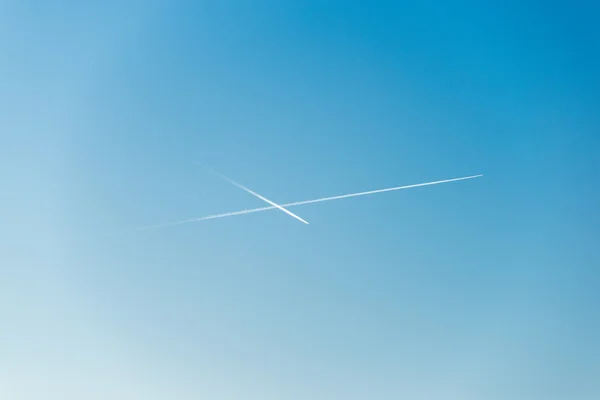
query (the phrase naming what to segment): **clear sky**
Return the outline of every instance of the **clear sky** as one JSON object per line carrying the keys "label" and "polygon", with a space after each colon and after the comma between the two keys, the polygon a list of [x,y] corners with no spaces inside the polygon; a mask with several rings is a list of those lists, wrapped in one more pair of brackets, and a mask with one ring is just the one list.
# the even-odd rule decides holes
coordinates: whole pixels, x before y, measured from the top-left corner
{"label": "clear sky", "polygon": [[[0,1],[0,207],[0,398],[9,400],[142,399],[278,400],[381,399],[591,400],[600,398],[600,258],[597,251],[600,235],[600,160],[600,7],[596,1],[451,1],[173,1],[36,2]],[[262,201],[201,169],[198,163],[220,172],[276,202],[281,203],[484,173],[484,178],[292,208],[309,226],[277,210],[146,231],[134,231],[139,227],[265,205]]]}

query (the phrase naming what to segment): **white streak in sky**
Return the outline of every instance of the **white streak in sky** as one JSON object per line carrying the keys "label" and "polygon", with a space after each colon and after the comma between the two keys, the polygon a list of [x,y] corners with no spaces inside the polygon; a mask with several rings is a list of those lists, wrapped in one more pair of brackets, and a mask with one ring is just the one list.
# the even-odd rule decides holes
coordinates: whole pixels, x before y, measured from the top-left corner
{"label": "white streak in sky", "polygon": [[[440,184],[483,177],[483,174],[443,180],[395,187],[356,193],[327,197],[284,204],[280,207],[289,207],[335,200],[346,198],[355,197],[387,192]],[[271,206],[269,207],[263,207],[219,214],[215,214],[203,217],[179,221],[140,228],[138,230],[147,230],[189,223],[207,220],[227,217],[265,211],[278,208],[275,206]]]}
{"label": "white streak in sky", "polygon": [[221,174],[212,171],[217,175],[221,177],[229,182],[235,186],[245,191],[266,202],[272,206],[276,208],[306,224],[310,224],[300,217],[284,208],[284,207],[277,204],[270,200],[251,190]]}

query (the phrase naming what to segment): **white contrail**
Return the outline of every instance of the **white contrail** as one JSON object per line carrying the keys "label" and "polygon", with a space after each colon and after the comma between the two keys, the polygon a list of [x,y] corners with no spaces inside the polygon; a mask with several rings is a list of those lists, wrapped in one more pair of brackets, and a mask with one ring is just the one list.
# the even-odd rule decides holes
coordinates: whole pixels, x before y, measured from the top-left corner
{"label": "white contrail", "polygon": [[[346,198],[362,196],[380,193],[400,190],[418,187],[434,185],[477,178],[483,176],[483,174],[437,181],[402,186],[356,193],[335,196],[283,204],[282,207],[289,207],[322,202],[336,200]],[[211,215],[192,219],[184,220],[141,228],[138,230],[144,230],[153,229],[177,225],[207,220],[227,217],[265,211],[278,208],[274,206],[264,207]]]}
{"label": "white contrail", "polygon": [[255,192],[238,183],[223,175],[212,171],[212,172],[226,180],[235,186],[245,191],[266,202],[272,206],[278,209],[304,223],[309,225],[309,223],[300,217],[284,208],[283,206],[279,205]]}

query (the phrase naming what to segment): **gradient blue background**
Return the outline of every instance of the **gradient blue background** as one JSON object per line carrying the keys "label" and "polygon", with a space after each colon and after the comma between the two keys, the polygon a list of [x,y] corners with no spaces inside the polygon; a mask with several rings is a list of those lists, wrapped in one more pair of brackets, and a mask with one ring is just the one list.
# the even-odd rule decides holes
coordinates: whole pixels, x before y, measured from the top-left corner
{"label": "gradient blue background", "polygon": [[[2,220],[0,230],[0,399],[35,399],[578,399],[600,399],[600,258],[599,169],[600,7],[593,1],[511,2],[234,1],[107,1],[99,3],[0,1],[0,164]],[[259,200],[199,169],[198,161],[277,201],[286,202],[483,173],[481,179],[293,208],[310,226],[274,211],[141,232],[137,227],[264,205]]]}

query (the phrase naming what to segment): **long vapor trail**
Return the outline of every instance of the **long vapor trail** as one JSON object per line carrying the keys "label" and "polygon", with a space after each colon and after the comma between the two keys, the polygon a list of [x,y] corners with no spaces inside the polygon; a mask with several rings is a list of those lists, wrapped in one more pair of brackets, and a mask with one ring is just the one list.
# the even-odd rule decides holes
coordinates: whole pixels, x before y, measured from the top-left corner
{"label": "long vapor trail", "polygon": [[[289,203],[281,205],[281,207],[291,207],[303,205],[323,202],[368,195],[420,187],[459,181],[477,178],[483,176],[483,174],[470,176],[423,183],[388,188],[355,193],[322,198]],[[213,219],[222,218],[270,210],[278,208],[274,206],[269,206],[260,208],[248,209],[225,213],[217,214],[196,218],[140,228],[137,230],[147,230],[201,221]]]}

